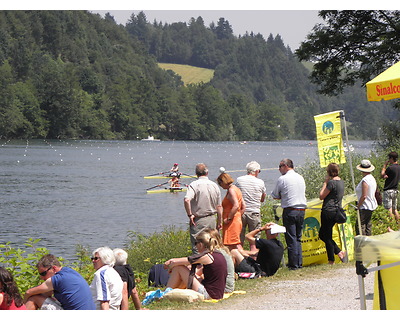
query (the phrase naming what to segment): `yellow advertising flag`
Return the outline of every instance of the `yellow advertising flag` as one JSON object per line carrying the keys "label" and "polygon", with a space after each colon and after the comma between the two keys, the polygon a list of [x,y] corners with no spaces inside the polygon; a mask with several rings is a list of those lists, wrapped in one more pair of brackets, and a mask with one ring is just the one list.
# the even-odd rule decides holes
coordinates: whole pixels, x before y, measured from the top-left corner
{"label": "yellow advertising flag", "polygon": [[[319,199],[312,199],[307,202],[307,208],[305,212],[301,241],[302,245],[302,252],[303,266],[328,263],[328,259],[326,251],[326,245],[319,237],[319,233],[321,225],[321,212],[323,201]],[[341,225],[335,224],[332,229],[332,238],[337,244],[342,251],[347,251],[347,256],[349,261],[354,260],[354,239],[353,228],[349,214],[347,214],[347,221]],[[343,197],[342,202],[343,208],[348,212],[350,204],[357,200],[356,194],[351,194]],[[281,218],[283,210],[281,207],[276,207],[276,216]],[[340,263],[339,257],[335,254],[335,262]]]}
{"label": "yellow advertising flag", "polygon": [[343,145],[341,123],[340,111],[336,111],[332,112],[313,116],[316,124],[316,129],[318,145],[318,149],[321,167],[325,167],[329,165],[328,164],[333,162],[338,164],[346,162]]}
{"label": "yellow advertising flag", "polygon": [[[303,227],[303,231],[301,240],[302,244],[302,248],[303,266],[328,263],[328,260],[326,252],[326,245],[319,237],[319,232],[321,225],[321,210],[323,201],[318,199],[314,199],[307,202],[307,207]],[[346,223],[339,225],[335,224],[332,230],[332,238],[343,251],[347,251],[348,259],[353,260],[354,242],[353,228],[348,214]],[[342,203],[344,209],[348,211],[349,203],[353,202],[357,199],[355,195],[348,195],[343,198]],[[340,260],[336,254],[335,260],[338,264]]]}

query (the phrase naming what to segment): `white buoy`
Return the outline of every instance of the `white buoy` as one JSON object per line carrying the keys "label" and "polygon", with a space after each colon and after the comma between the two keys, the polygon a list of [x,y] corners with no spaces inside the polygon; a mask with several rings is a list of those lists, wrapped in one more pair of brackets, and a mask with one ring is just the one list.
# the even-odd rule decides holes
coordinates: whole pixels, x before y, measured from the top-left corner
{"label": "white buoy", "polygon": [[224,173],[225,172],[225,168],[224,167],[220,167],[219,169],[220,173]]}

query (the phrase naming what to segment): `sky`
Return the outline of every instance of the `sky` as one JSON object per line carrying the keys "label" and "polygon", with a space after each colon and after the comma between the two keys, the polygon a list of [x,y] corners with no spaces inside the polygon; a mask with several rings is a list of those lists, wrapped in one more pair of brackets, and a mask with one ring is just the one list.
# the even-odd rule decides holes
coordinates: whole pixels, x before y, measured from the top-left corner
{"label": "sky", "polygon": [[235,35],[243,34],[247,31],[262,34],[266,39],[271,34],[275,37],[278,33],[286,44],[294,51],[312,30],[313,26],[322,21],[317,14],[320,9],[346,9],[350,10],[363,9],[398,9],[398,3],[394,0],[388,0],[381,2],[366,0],[355,5],[355,1],[341,0],[336,0],[333,7],[326,8],[327,4],[316,0],[309,0],[301,2],[292,0],[278,1],[249,1],[215,0],[190,1],[186,0],[135,0],[112,0],[71,0],[67,1],[31,0],[21,0],[17,1],[2,1],[0,8],[4,10],[18,9],[23,10],[27,9],[36,10],[54,9],[61,10],[88,10],[94,13],[100,13],[103,17],[106,12],[110,12],[119,24],[125,24],[132,13],[138,14],[141,10],[146,14],[147,20],[152,23],[155,19],[164,23],[183,22],[189,22],[190,18],[201,16],[208,27],[211,22],[217,23],[221,16],[229,21]]}
{"label": "sky", "polygon": [[288,0],[282,1],[281,4],[261,3],[254,4],[256,1],[244,2],[221,0],[202,0],[194,5],[194,1],[180,0],[146,0],[131,1],[116,0],[112,1],[96,0],[69,0],[68,2],[35,0],[37,1],[19,0],[21,1],[2,1],[0,9],[42,10],[46,9],[79,10],[84,9],[104,16],[105,12],[110,12],[118,23],[125,25],[132,13],[138,14],[141,10],[146,14],[147,20],[152,23],[155,19],[164,23],[187,22],[192,18],[202,17],[207,28],[211,22],[217,23],[221,17],[229,21],[235,35],[242,35],[247,32],[261,33],[266,39],[271,34],[275,37],[278,33],[282,38],[285,44],[290,46],[293,51],[298,48],[301,41],[305,40],[306,36],[317,22],[321,21],[317,15],[319,8],[313,5],[313,0],[308,0],[307,4],[302,3],[300,11]]}
{"label": "sky", "polygon": [[[310,33],[315,24],[323,21],[318,16],[318,11],[314,10],[143,10],[146,16],[148,21],[152,23],[155,19],[159,22],[167,23],[180,22],[188,22],[193,16],[196,20],[200,15],[202,17],[206,26],[209,26],[211,22],[217,23],[221,17],[229,21],[235,35],[242,35],[247,32],[261,33],[266,40],[271,33],[274,37],[279,34],[282,38],[284,43],[294,50],[298,48],[301,42],[305,40],[308,33]],[[99,13],[102,17],[107,12],[114,16],[115,20],[119,23],[125,25],[133,12],[136,16],[141,10],[93,10],[92,13]]]}

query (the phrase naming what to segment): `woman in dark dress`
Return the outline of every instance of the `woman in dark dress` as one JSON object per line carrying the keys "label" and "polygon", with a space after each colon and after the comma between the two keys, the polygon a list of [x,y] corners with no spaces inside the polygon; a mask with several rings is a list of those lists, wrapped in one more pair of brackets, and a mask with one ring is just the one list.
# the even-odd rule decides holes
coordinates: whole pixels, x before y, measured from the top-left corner
{"label": "woman in dark dress", "polygon": [[334,264],[335,256],[337,254],[342,262],[346,256],[346,252],[341,250],[333,239],[332,236],[332,229],[336,222],[337,209],[342,206],[342,200],[344,193],[344,183],[339,176],[339,166],[335,163],[330,163],[327,168],[327,175],[320,192],[320,198],[323,202],[321,213],[321,227],[319,233],[319,237],[325,244],[329,264]]}

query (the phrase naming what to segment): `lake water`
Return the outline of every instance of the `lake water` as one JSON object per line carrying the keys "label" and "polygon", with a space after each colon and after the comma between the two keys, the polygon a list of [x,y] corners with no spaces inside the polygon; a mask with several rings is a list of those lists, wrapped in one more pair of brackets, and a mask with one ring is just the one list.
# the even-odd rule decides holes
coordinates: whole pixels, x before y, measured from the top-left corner
{"label": "lake water", "polygon": [[[193,175],[196,163],[205,162],[209,168],[209,178],[215,181],[222,165],[235,178],[245,173],[245,165],[252,160],[258,161],[262,169],[260,177],[265,181],[268,195],[280,174],[277,167],[281,158],[291,158],[296,166],[301,166],[307,159],[318,159],[316,141],[252,142],[242,144],[238,142],[132,141],[49,141],[45,140],[11,141],[0,140],[0,243],[11,242],[12,247],[20,247],[29,238],[42,239],[39,245],[46,247],[54,254],[70,260],[74,259],[75,245],[80,244],[88,247],[92,250],[101,246],[122,247],[127,243],[129,231],[151,234],[173,225],[179,228],[187,228],[187,220],[183,205],[184,192],[176,193],[147,194],[144,190],[167,180],[144,179],[143,176],[169,170],[173,163],[177,162],[182,173]],[[369,154],[372,147],[372,141],[350,141],[357,153]],[[185,178],[186,183],[193,181]]]}

